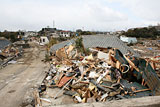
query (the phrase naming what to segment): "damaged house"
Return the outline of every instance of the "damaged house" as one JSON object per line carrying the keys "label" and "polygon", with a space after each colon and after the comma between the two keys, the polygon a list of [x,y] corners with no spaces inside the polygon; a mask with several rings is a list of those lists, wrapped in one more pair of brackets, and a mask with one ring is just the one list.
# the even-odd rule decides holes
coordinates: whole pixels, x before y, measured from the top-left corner
{"label": "damaged house", "polygon": [[48,44],[49,43],[50,37],[48,36],[41,36],[39,40],[39,44],[42,46]]}
{"label": "damaged house", "polygon": [[[86,49],[86,48],[90,48],[91,52],[87,55],[81,51],[77,47],[77,39],[73,39],[68,41],[66,41],[53,45],[50,49],[50,53],[52,53],[52,56],[50,56],[50,69],[46,72],[46,76],[43,81],[39,88],[35,92],[35,106],[53,106],[58,104],[85,103],[99,102],[103,102],[115,100],[144,97],[145,96],[153,96],[160,95],[160,82],[159,77],[156,72],[152,65],[145,59],[141,58],[138,53],[136,53],[133,49],[129,47],[119,39],[113,36],[97,35],[91,35],[89,36],[82,36],[83,39],[80,39],[83,45],[82,47]],[[63,102],[64,98],[66,101]]]}
{"label": "damaged house", "polygon": [[13,44],[8,40],[4,38],[0,38],[0,68],[6,66],[9,62],[10,64],[10,61],[17,60],[15,59],[22,55],[23,50],[21,46],[16,46],[13,42]]}
{"label": "damaged house", "polygon": [[11,45],[11,42],[8,40],[2,37],[0,39],[0,49],[1,51],[7,47]]}
{"label": "damaged house", "polygon": [[[89,35],[87,36],[82,36],[83,40],[83,41],[84,48],[94,48],[98,47],[105,48],[111,47],[119,49],[123,54],[127,54],[128,52],[128,51],[132,53],[136,56],[139,56],[139,54],[133,50],[133,49],[129,47],[121,41],[118,37],[114,36],[100,35]],[[75,40],[73,39],[71,40],[65,41],[58,44],[53,45],[50,50],[51,53],[54,52],[59,49],[70,44],[75,43]]]}
{"label": "damaged house", "polygon": [[11,46],[11,42],[8,40],[2,37],[1,39],[0,37],[0,59],[3,60],[4,58],[3,52],[7,47]]}

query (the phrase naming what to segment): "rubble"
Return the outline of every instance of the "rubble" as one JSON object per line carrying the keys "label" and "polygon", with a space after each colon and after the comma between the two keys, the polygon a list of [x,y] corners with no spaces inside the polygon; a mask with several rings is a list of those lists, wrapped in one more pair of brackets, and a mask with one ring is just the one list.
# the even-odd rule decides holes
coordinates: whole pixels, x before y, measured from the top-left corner
{"label": "rubble", "polygon": [[140,41],[136,44],[132,46],[131,46],[135,51],[139,52],[141,57],[146,58],[151,58],[157,56],[159,56],[160,50],[160,44],[159,40],[152,40],[146,39],[148,40],[138,40]]}
{"label": "rubble", "polygon": [[0,46],[1,44],[0,51],[0,68],[1,68],[9,64],[12,64],[17,62],[15,61],[18,57],[22,55],[23,49],[21,46],[17,46],[16,44],[12,44],[9,40],[2,38],[0,38]]}
{"label": "rubble", "polygon": [[[110,47],[106,48],[97,47],[90,50],[92,51],[90,55],[86,56],[82,53],[78,52],[74,44],[71,44],[59,49],[55,52],[54,56],[51,57],[50,68],[43,82],[38,91],[36,91],[36,106],[42,106],[42,102],[46,102],[51,105],[53,100],[59,99],[63,92],[63,96],[69,95],[71,99],[72,98],[74,103],[82,103],[101,102],[124,99],[141,97],[148,96],[155,96],[160,95],[160,81],[158,76],[155,70],[152,66],[149,62],[155,62],[155,60],[148,60],[140,57],[136,57],[130,52],[127,54],[123,54],[119,49]],[[46,93],[46,90],[55,88],[59,88],[61,89],[54,94],[50,95],[50,93]],[[49,96],[45,99],[44,96]],[[160,57],[155,57],[158,58]],[[159,63],[159,58],[158,61]]]}

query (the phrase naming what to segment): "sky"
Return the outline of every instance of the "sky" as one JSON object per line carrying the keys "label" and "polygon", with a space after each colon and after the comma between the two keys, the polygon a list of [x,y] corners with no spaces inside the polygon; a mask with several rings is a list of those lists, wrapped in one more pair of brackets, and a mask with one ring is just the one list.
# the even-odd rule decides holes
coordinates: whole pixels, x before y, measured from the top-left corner
{"label": "sky", "polygon": [[159,3],[160,5],[160,0],[0,0],[0,31],[8,30],[12,31],[23,30],[34,31],[38,31],[47,26],[51,27],[55,27],[59,29],[70,30],[74,31],[77,29],[96,31],[109,31],[126,30],[130,28],[141,27],[152,25],[157,25],[160,21],[160,16],[159,12],[160,8]]}

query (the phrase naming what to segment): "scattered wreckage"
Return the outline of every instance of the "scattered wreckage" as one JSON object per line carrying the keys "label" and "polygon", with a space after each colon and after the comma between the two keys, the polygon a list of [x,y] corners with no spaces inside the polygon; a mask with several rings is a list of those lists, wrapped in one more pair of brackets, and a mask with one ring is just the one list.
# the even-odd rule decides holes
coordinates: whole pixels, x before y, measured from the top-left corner
{"label": "scattered wreckage", "polygon": [[[137,57],[136,57],[129,52],[126,55],[122,54],[120,50],[115,48],[104,48],[98,47],[93,49],[90,55],[86,56],[82,53],[78,52],[74,45],[71,44],[62,48],[57,50],[54,54],[55,55],[50,57],[51,61],[50,62],[50,68],[44,80],[42,85],[36,90],[35,95],[36,106],[42,106],[42,101],[50,103],[52,102],[48,98],[58,99],[59,95],[62,93],[72,97],[74,102],[77,103],[100,102],[115,100],[131,98],[136,98],[146,96],[155,96],[160,95],[160,81],[158,75],[156,74],[154,64],[150,64],[149,62],[153,62],[153,60],[149,60]],[[47,88],[53,89],[57,87],[61,88],[58,93],[57,91],[56,94],[46,98],[42,98]]]}
{"label": "scattered wreckage", "polygon": [[[23,48],[20,46],[15,45],[17,44],[12,44],[10,43],[5,46],[4,44],[3,48],[0,49],[0,68],[2,68],[9,64],[14,63],[16,63],[15,59],[16,60],[18,58],[20,57],[18,56],[22,56]],[[6,42],[5,40],[4,42]]]}

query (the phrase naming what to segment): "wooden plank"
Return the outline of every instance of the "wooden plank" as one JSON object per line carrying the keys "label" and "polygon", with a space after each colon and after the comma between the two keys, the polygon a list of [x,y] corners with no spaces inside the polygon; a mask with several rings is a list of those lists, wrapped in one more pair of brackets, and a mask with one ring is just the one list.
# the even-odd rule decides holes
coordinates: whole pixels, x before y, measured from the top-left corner
{"label": "wooden plank", "polygon": [[127,60],[130,65],[131,66],[137,71],[139,72],[140,71],[130,59],[124,55],[125,59]]}

